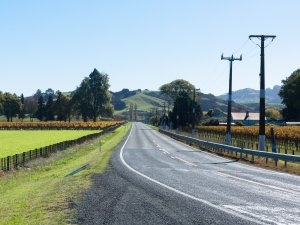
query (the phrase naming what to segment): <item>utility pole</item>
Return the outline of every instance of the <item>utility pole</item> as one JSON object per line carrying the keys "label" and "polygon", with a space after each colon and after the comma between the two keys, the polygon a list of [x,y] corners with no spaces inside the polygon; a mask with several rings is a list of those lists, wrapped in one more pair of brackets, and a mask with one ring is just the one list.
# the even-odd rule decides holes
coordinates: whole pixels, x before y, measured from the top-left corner
{"label": "utility pole", "polygon": [[264,44],[265,40],[271,38],[273,42],[273,40],[277,37],[274,35],[250,35],[249,38],[251,41],[251,38],[256,38],[260,39],[261,43],[260,47],[261,49],[261,53],[260,72],[260,111],[259,130],[259,150],[264,151],[265,151],[265,67],[264,52],[265,46]]}
{"label": "utility pole", "polygon": [[227,119],[227,124],[226,131],[225,142],[227,145],[231,145],[231,116],[232,98],[232,62],[236,60],[242,61],[242,56],[241,54],[239,58],[234,58],[233,54],[231,57],[224,57],[222,53],[221,58],[221,60],[228,60],[230,63],[229,80],[229,87],[228,102]]}
{"label": "utility pole", "polygon": [[162,125],[165,126],[166,120],[166,114],[165,116],[166,112],[165,109],[166,111],[166,104],[165,106],[166,102],[163,102],[163,114],[162,121]]}
{"label": "utility pole", "polygon": [[134,121],[137,121],[137,104],[135,104],[134,107]]}
{"label": "utility pole", "polygon": [[193,112],[192,110],[193,116],[192,131],[192,135],[194,138],[195,134],[195,130],[196,116],[195,108],[196,104],[195,97],[196,99],[196,91],[197,91],[201,90],[199,89],[194,88],[193,95],[193,110],[192,108]]}
{"label": "utility pole", "polygon": [[[157,123],[158,118],[158,108],[156,106],[155,111],[155,113],[156,117],[155,115],[156,121]],[[158,125],[159,124],[157,124],[157,125]]]}

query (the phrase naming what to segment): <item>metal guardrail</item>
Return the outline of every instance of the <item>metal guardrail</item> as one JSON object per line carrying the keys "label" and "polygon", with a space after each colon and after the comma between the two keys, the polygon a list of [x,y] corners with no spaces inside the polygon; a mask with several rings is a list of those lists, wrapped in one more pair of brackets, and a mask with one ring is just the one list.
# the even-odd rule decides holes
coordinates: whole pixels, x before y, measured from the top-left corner
{"label": "metal guardrail", "polygon": [[277,165],[277,161],[280,160],[285,161],[285,167],[287,161],[291,162],[295,162],[299,163],[300,161],[300,156],[294,155],[284,154],[254,150],[231,146],[202,140],[178,134],[168,131],[161,129],[158,131],[169,136],[176,139],[208,148],[209,148],[240,153],[242,158],[242,154],[251,155],[252,155],[252,159],[255,156],[273,159],[274,159],[275,163],[275,165]]}

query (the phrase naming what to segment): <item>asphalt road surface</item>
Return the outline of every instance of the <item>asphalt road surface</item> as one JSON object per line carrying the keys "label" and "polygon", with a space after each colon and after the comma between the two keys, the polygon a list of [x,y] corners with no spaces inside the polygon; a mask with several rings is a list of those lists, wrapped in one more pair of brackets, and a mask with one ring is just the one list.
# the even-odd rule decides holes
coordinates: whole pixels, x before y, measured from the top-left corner
{"label": "asphalt road surface", "polygon": [[103,174],[93,176],[93,185],[84,196],[82,203],[76,207],[78,214],[76,222],[80,224],[300,224],[300,177],[243,164],[236,161],[224,158],[196,149],[174,140],[153,130],[141,123],[133,123],[132,129],[127,139],[122,145],[119,150],[115,152],[111,160],[111,167]]}

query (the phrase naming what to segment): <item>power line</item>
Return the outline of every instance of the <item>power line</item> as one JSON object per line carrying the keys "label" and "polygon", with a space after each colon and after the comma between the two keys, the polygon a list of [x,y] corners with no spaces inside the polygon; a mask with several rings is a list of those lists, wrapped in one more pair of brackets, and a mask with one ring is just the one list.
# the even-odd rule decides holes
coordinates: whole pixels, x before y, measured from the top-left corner
{"label": "power line", "polygon": [[248,38],[238,49],[233,52],[233,54],[235,54],[240,51],[248,44],[249,40]]}
{"label": "power line", "polygon": [[245,56],[246,56],[252,53],[256,50],[257,50],[257,47],[256,46],[254,47],[242,55]]}
{"label": "power line", "polygon": [[259,53],[259,51],[255,52],[252,54],[245,57],[243,58],[250,59],[258,55]]}

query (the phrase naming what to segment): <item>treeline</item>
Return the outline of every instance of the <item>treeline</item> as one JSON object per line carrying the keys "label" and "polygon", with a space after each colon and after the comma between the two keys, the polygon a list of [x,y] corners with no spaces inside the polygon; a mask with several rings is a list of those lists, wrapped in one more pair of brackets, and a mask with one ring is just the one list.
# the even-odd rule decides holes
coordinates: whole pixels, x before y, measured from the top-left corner
{"label": "treeline", "polygon": [[85,122],[89,120],[96,121],[100,117],[112,117],[114,109],[111,103],[111,95],[109,91],[109,79],[108,74],[100,73],[95,69],[88,77],[84,78],[79,87],[71,93],[65,94],[59,91],[55,91],[50,88],[43,93],[38,89],[34,95],[29,97],[24,98],[24,95],[19,96],[7,92],[5,93],[0,92],[0,113],[6,117],[7,121],[13,121],[14,116],[22,120],[28,115],[31,121],[35,118],[39,119],[41,121],[70,121],[74,116],[77,121],[81,119]]}

